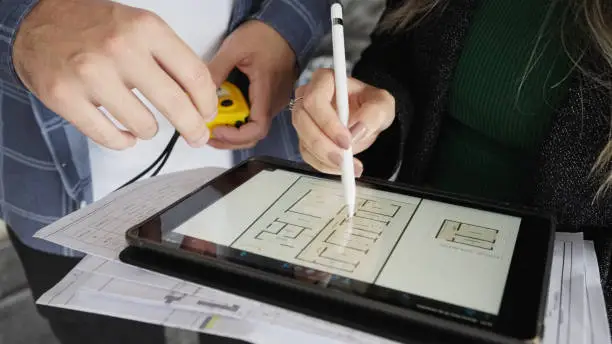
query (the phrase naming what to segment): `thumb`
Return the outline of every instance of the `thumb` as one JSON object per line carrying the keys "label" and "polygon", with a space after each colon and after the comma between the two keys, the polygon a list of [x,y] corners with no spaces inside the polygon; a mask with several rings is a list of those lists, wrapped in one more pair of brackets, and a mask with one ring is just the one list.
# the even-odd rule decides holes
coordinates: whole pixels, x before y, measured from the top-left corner
{"label": "thumb", "polygon": [[208,68],[211,74],[211,77],[216,86],[219,87],[227,78],[231,72],[237,65],[240,60],[240,55],[231,49],[228,45],[224,43],[212,59],[208,64]]}

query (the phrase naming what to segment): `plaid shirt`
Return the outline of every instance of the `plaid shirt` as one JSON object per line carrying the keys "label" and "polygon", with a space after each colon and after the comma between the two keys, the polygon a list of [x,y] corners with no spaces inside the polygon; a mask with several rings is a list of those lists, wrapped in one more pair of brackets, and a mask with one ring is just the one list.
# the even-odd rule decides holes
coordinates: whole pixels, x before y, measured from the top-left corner
{"label": "plaid shirt", "polygon": [[[15,73],[12,57],[12,48],[16,32],[22,20],[36,4],[38,0],[0,0],[0,211],[0,215],[24,243],[36,249],[61,255],[78,257],[82,254],[32,237],[37,230],[92,201],[91,177],[87,139],[69,123],[47,108],[35,97],[26,90]],[[285,38],[296,53],[300,67],[304,67],[315,51],[319,41],[329,29],[329,0],[236,0],[229,29],[230,33],[245,20],[252,18],[260,20],[273,27]],[[263,153],[289,159],[298,159],[296,140],[287,116],[282,114],[275,119],[270,136],[253,149],[234,152],[236,159],[241,160],[253,154]]]}

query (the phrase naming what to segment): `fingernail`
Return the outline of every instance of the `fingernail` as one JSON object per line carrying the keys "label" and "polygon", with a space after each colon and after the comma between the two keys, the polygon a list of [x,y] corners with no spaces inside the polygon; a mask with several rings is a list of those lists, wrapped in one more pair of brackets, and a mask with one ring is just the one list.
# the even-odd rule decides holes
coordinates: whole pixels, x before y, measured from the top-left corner
{"label": "fingernail", "polygon": [[364,138],[365,138],[367,132],[367,128],[362,122],[358,122],[351,127],[350,130],[352,137],[352,143],[358,142]]}
{"label": "fingernail", "polygon": [[209,122],[215,119],[215,118],[218,114],[218,109],[216,109],[214,113],[211,115],[205,118],[205,121],[208,122]]}
{"label": "fingernail", "polygon": [[354,172],[356,177],[361,177],[361,176],[363,172],[363,166],[361,162],[357,161],[355,161],[354,164]]}
{"label": "fingernail", "polygon": [[201,138],[194,142],[191,142],[190,145],[195,148],[199,148],[207,144],[209,140],[209,134],[207,131],[204,136],[201,137]]}
{"label": "fingernail", "polygon": [[342,157],[339,153],[335,152],[330,152],[328,155],[329,160],[335,165],[339,167],[340,166],[341,166],[343,162],[343,158]]}
{"label": "fingernail", "polygon": [[336,140],[338,145],[342,148],[345,149],[349,149],[351,145],[351,141],[350,138],[345,135],[339,135]]}

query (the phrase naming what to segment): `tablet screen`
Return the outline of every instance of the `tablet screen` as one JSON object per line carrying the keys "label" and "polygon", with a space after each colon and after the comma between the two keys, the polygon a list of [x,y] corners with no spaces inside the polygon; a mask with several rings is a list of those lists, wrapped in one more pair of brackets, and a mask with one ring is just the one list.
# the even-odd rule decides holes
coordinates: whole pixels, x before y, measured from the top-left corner
{"label": "tablet screen", "polygon": [[251,253],[326,273],[335,278],[339,276],[496,316],[499,311],[522,218],[388,192],[358,185],[356,215],[348,220],[341,182],[283,170],[261,170],[227,194],[219,195],[218,199],[186,220],[176,223],[169,217],[161,217],[161,228],[173,228],[163,240],[175,241],[180,237],[199,239],[241,251],[245,254]]}

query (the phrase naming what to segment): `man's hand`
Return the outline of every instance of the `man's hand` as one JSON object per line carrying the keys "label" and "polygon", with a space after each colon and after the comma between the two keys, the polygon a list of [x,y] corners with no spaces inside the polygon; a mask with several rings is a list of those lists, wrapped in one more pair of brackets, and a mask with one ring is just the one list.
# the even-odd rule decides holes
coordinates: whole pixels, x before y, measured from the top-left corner
{"label": "man's hand", "polygon": [[214,138],[209,141],[210,145],[220,149],[233,149],[248,148],[253,146],[267,135],[273,116],[282,110],[288,104],[294,84],[297,78],[296,57],[294,52],[282,36],[271,27],[262,22],[253,20],[242,25],[225,39],[216,57],[208,64],[216,84],[220,85],[234,68],[241,70],[250,79],[249,96],[251,104],[250,122],[238,129],[228,126],[215,128],[213,132]]}
{"label": "man's hand", "polygon": [[[52,110],[64,118],[97,143],[112,149],[123,149],[134,145],[137,138],[149,139],[156,135],[158,128],[155,118],[131,90],[136,88],[163,114],[192,146],[198,147],[208,143],[209,133],[205,123],[215,115],[217,103],[216,87],[205,64],[158,16],[150,12],[105,0],[41,0],[23,22],[17,34],[13,54],[17,72],[25,86]],[[128,130],[121,130],[96,108],[101,105]]]}

